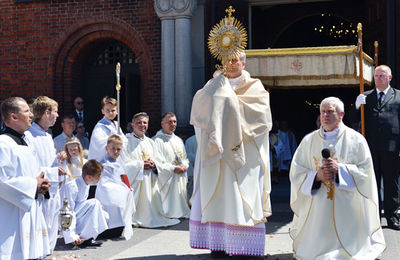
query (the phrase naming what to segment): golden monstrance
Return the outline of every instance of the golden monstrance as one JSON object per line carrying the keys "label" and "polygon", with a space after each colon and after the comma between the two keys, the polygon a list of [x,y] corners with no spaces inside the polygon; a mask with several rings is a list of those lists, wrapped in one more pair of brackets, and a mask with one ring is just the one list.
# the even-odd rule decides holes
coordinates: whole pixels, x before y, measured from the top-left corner
{"label": "golden monstrance", "polygon": [[222,20],[213,27],[209,34],[208,43],[208,47],[212,55],[221,62],[222,66],[217,64],[215,67],[225,73],[226,67],[227,62],[233,58],[238,56],[240,52],[244,50],[247,44],[247,35],[246,31],[241,22],[231,15],[236,11],[230,5],[229,8],[224,11],[228,13],[228,17],[225,16]]}

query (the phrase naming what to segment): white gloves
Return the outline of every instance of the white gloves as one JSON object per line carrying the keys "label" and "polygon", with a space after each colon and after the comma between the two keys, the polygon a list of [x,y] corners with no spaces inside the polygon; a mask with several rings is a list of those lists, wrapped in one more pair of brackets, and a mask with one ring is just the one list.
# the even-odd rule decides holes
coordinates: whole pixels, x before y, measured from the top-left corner
{"label": "white gloves", "polygon": [[359,94],[357,97],[355,104],[357,111],[360,108],[361,104],[366,104],[366,96],[363,94]]}

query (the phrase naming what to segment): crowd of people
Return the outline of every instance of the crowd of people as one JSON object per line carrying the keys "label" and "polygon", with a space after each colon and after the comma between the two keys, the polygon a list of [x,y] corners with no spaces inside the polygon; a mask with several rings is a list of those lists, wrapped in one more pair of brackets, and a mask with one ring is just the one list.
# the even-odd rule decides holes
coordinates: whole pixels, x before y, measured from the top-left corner
{"label": "crowd of people", "polygon": [[[375,259],[385,250],[385,242],[380,222],[380,215],[382,208],[390,229],[400,230],[398,187],[395,181],[399,176],[400,126],[400,92],[390,87],[391,74],[389,66],[381,65],[374,70],[376,89],[356,97],[356,108],[364,104],[366,115],[366,138],[343,123],[344,103],[336,97],[324,98],[320,105],[320,127],[304,137],[299,146],[286,121],[280,121],[278,131],[273,130],[268,93],[258,79],[254,79],[244,70],[246,63],[245,54],[241,52],[239,56],[228,61],[226,73],[217,72],[209,82],[194,95],[190,123],[194,126],[195,135],[184,141],[174,133],[177,127],[177,116],[171,111],[161,116],[161,129],[151,138],[146,136],[150,119],[147,113],[141,112],[134,115],[130,124],[132,132],[125,134],[116,122],[118,103],[114,98],[104,97],[101,101],[101,112],[104,116],[95,126],[89,138],[85,129],[85,117],[82,97],[74,99],[75,114],[61,116],[62,134],[53,137],[50,131],[58,117],[58,102],[46,96],[39,96],[29,105],[22,97],[9,97],[1,103],[2,128],[0,138],[0,220],[9,224],[2,227],[0,235],[0,259],[40,259],[52,254],[59,236],[63,237],[65,243],[80,247],[100,246],[99,238],[123,237],[128,240],[132,237],[134,227],[156,228],[177,225],[182,218],[189,218],[190,247],[211,250],[212,257],[218,258],[230,255],[263,256],[265,245],[265,224],[272,213],[270,198],[271,184],[277,172],[288,174],[291,182],[291,207],[294,213],[290,234],[293,241],[294,256],[299,259]],[[71,209],[72,222],[65,226],[61,225],[60,210]],[[381,179],[384,185],[384,199],[380,197]]]}
{"label": "crowd of people", "polygon": [[[190,213],[187,191],[187,171],[189,163],[182,139],[174,134],[177,126],[176,114],[170,112],[163,114],[161,122],[161,128],[152,139],[146,136],[149,122],[148,113],[141,112],[134,115],[131,124],[132,132],[124,134],[115,121],[117,114],[117,100],[105,96],[101,102],[101,111],[104,116],[95,126],[89,140],[84,127],[84,115],[77,110],[75,115],[64,115],[61,119],[62,133],[53,138],[50,130],[58,118],[58,102],[46,96],[38,96],[29,106],[23,98],[17,97],[8,98],[2,102],[1,113],[4,124],[0,138],[1,161],[0,166],[0,212],[3,219],[5,212],[13,214],[14,225],[10,225],[0,234],[0,259],[39,259],[53,253],[59,235],[63,237],[65,243],[80,247],[95,246],[101,245],[97,238],[123,237],[128,240],[133,236],[132,226],[150,228],[171,226],[179,223],[181,218],[188,218]],[[71,210],[72,220],[69,227],[63,228],[60,217],[60,210],[65,210],[65,205]],[[83,98],[77,98],[74,103],[80,105],[83,111]]]}

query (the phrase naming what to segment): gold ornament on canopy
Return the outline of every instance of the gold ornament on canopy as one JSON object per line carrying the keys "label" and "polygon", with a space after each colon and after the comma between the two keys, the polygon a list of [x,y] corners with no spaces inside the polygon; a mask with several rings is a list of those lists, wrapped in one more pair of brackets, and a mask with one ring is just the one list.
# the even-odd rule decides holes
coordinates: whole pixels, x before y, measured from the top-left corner
{"label": "gold ornament on canopy", "polygon": [[226,71],[226,65],[229,60],[233,58],[238,56],[239,52],[244,50],[247,44],[247,33],[241,22],[236,19],[231,15],[236,11],[230,5],[229,8],[224,11],[228,13],[228,17],[225,16],[220,22],[213,27],[209,34],[208,43],[208,47],[212,56],[220,61],[222,65],[216,65],[216,68],[224,72]]}

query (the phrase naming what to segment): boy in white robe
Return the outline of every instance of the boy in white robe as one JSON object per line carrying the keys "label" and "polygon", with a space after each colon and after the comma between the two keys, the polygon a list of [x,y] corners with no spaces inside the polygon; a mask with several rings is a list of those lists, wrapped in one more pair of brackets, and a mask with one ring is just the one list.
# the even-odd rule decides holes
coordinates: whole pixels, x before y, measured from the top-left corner
{"label": "boy in white robe", "polygon": [[166,217],[173,218],[188,218],[190,213],[187,197],[187,179],[186,172],[189,165],[184,145],[182,139],[174,134],[177,124],[176,114],[167,111],[162,117],[161,125],[162,129],[157,132],[153,139],[156,145],[158,162],[158,183],[161,195],[164,212]]}
{"label": "boy in white robe", "polygon": [[41,171],[33,150],[23,139],[24,132],[31,126],[32,116],[28,105],[24,99],[17,97],[13,97],[3,101],[1,105],[0,112],[3,121],[6,126],[4,132],[0,136],[0,221],[2,224],[0,231],[0,259],[14,260],[27,259],[37,259],[46,257],[51,252],[46,224],[42,209],[44,194],[48,191],[50,184]]}
{"label": "boy in white robe", "polygon": [[[102,161],[106,154],[105,146],[106,147],[108,137],[114,134],[120,135],[123,141],[125,147],[127,140],[120,127],[118,132],[117,124],[114,120],[118,113],[117,108],[118,103],[116,99],[108,97],[104,97],[101,102],[101,111],[104,116],[96,125],[93,131],[91,136],[88,155],[88,159],[95,159],[98,161]],[[123,153],[121,156],[123,157]]]}
{"label": "boy in white robe", "polygon": [[129,186],[122,181],[124,175],[126,176],[124,169],[119,159],[120,154],[122,151],[123,142],[120,136],[116,135],[111,135],[108,139],[106,148],[107,154],[101,163],[102,163],[104,168],[101,179],[97,186],[96,193],[96,197],[104,207],[104,210],[108,213],[110,217],[108,221],[109,231],[110,231],[108,235],[112,237],[114,236],[119,237],[123,228],[123,235],[127,241],[131,238],[133,232],[132,227],[132,216],[135,211],[133,199],[133,193]]}
{"label": "boy in white robe", "polygon": [[133,216],[133,222],[135,226],[150,228],[163,227],[178,224],[180,221],[176,219],[169,219],[164,216],[160,193],[157,183],[157,176],[155,173],[157,170],[155,159],[156,155],[156,149],[153,140],[145,136],[145,134],[148,128],[149,117],[144,111],[133,115],[132,123],[133,133],[128,136],[128,144],[126,149],[126,153],[125,169],[134,192],[134,201],[136,208],[136,212]]}
{"label": "boy in white robe", "polygon": [[41,170],[45,172],[45,176],[49,179],[51,186],[49,190],[50,197],[44,201],[43,209],[44,211],[49,236],[51,249],[53,251],[56,245],[58,232],[58,221],[59,211],[61,207],[60,192],[60,176],[66,174],[66,171],[57,165],[66,158],[65,151],[56,155],[56,150],[54,147],[54,142],[47,130],[54,125],[58,116],[58,103],[54,100],[46,96],[39,96],[33,101],[32,108],[35,122],[32,125],[25,133],[25,140],[34,150],[38,160]]}
{"label": "boy in white robe", "polygon": [[330,97],[323,100],[320,105],[321,119],[321,128],[307,135],[300,144],[294,156],[290,170],[291,190],[291,207],[294,213],[292,225],[289,233],[293,241],[294,256],[298,259],[343,259],[372,260],[378,257],[385,249],[385,242],[380,222],[377,189],[371,155],[365,138],[360,134],[342,123],[342,119],[344,115],[344,105],[338,98]]}
{"label": "boy in white robe", "polygon": [[108,228],[107,221],[109,217],[106,211],[104,211],[100,202],[95,198],[89,198],[89,193],[90,185],[96,185],[100,179],[103,166],[95,160],[90,160],[82,167],[82,176],[65,184],[64,189],[65,199],[67,199],[69,208],[72,210],[73,216],[73,220],[71,225],[68,230],[62,232],[63,237],[66,244],[80,245],[81,247],[92,246],[100,246],[102,243],[92,240]]}

